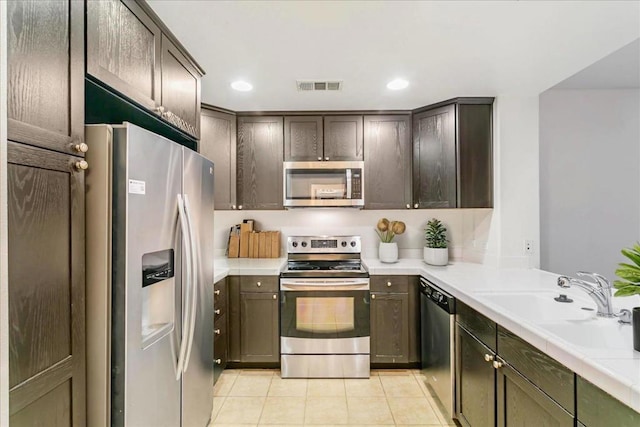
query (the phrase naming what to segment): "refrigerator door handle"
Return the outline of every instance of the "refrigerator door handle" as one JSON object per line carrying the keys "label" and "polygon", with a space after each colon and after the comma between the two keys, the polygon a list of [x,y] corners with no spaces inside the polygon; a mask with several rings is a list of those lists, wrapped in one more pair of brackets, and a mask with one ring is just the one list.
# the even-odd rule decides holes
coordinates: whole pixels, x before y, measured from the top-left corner
{"label": "refrigerator door handle", "polygon": [[190,237],[191,247],[190,246],[193,273],[192,276],[192,281],[190,285],[191,291],[191,298],[190,319],[189,324],[190,326],[188,340],[186,356],[184,360],[184,365],[183,372],[186,372],[189,364],[195,329],[198,293],[198,269],[197,244],[194,235],[193,224],[193,220],[191,216],[191,210],[187,194],[183,194],[184,205]]}
{"label": "refrigerator door handle", "polygon": [[[184,248],[183,252],[186,259],[186,279],[182,289],[186,289],[185,295],[189,295],[189,288],[191,287],[193,270],[192,268],[191,237],[188,224],[188,220],[186,214],[185,205],[182,197],[179,193],[177,197],[179,217]],[[176,380],[180,380],[183,370],[187,347],[187,338],[190,326],[187,321],[190,317],[190,306],[188,298],[187,302],[182,304],[184,311],[182,318],[182,330],[180,348],[176,373]]]}

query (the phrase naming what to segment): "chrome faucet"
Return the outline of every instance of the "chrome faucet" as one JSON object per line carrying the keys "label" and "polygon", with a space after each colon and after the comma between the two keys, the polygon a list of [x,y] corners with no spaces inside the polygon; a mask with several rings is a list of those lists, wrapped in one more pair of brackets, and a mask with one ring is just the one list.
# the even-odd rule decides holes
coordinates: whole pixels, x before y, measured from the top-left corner
{"label": "chrome faucet", "polygon": [[573,286],[580,288],[584,291],[596,302],[597,308],[597,315],[603,317],[616,317],[613,311],[611,296],[612,285],[605,277],[599,274],[579,271],[576,274],[581,277],[590,277],[593,281],[587,281],[567,276],[559,276],[557,282],[558,286],[565,288],[569,288]]}

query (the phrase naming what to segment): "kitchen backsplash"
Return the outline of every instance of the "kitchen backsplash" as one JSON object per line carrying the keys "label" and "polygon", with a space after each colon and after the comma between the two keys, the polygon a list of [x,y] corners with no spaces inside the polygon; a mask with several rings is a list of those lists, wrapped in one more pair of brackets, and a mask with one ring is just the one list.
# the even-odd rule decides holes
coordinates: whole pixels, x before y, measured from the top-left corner
{"label": "kitchen backsplash", "polygon": [[356,210],[344,209],[298,209],[282,211],[215,211],[214,218],[216,256],[223,256],[226,249],[229,228],[245,219],[254,219],[258,230],[280,230],[283,238],[282,256],[286,256],[286,238],[291,235],[362,235],[362,258],[377,258],[379,239],[374,229],[378,220],[383,217],[393,220],[402,220],[407,226],[405,233],[395,237],[394,241],[398,242],[400,258],[421,258],[424,245],[424,229],[428,220],[435,217],[441,220],[447,228],[451,259],[482,263],[487,255],[490,228],[494,209],[454,209],[420,210]]}

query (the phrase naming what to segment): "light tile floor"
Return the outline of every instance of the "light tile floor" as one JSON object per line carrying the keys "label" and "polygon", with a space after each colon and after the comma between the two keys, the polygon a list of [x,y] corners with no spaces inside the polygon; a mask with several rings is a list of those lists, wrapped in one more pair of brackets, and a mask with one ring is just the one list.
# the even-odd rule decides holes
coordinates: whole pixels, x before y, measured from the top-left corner
{"label": "light tile floor", "polygon": [[312,425],[316,427],[345,425],[430,426],[443,426],[448,424],[424,384],[424,379],[419,370],[373,370],[369,379],[282,379],[278,370],[225,370],[214,387],[214,397],[211,427],[287,425],[292,426],[303,426]]}

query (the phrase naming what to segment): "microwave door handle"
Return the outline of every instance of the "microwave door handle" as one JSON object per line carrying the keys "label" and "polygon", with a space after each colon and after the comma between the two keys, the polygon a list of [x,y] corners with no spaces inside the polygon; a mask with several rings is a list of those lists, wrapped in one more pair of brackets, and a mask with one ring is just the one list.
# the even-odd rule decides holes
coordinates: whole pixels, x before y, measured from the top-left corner
{"label": "microwave door handle", "polygon": [[347,167],[346,172],[346,199],[352,199],[352,184],[351,169]]}

